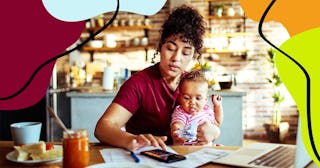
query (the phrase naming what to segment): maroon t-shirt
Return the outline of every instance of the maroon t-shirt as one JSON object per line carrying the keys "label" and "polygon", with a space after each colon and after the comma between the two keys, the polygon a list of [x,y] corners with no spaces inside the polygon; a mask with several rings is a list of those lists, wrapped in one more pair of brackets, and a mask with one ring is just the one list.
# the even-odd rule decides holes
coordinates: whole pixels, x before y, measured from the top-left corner
{"label": "maroon t-shirt", "polygon": [[132,75],[121,87],[113,102],[118,104],[122,106],[132,113],[133,115],[127,123],[126,126],[126,130],[131,133],[136,134],[140,134],[149,133],[157,136],[161,136],[165,135],[169,137],[168,138],[167,145],[172,143],[170,132],[171,115],[176,105],[176,99],[178,95],[178,88],[176,91],[172,91],[166,84],[159,70],[159,64],[156,64]]}

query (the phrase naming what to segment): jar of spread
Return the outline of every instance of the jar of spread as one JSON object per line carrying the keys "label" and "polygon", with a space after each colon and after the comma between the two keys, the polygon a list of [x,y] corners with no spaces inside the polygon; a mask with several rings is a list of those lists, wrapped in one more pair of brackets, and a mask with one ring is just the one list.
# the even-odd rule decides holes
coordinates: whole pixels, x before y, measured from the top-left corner
{"label": "jar of spread", "polygon": [[63,138],[62,142],[63,146],[63,167],[66,168],[83,168],[89,165],[89,141],[86,129],[78,129],[76,130],[69,130],[68,133],[64,131],[63,134]]}

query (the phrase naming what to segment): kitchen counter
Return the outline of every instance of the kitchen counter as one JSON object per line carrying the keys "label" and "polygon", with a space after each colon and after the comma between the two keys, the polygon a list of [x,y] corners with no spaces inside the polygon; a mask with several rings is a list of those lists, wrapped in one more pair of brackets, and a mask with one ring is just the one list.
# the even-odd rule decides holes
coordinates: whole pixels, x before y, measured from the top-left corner
{"label": "kitchen counter", "polygon": [[[100,117],[102,116],[105,110],[111,103],[117,91],[106,91],[101,88],[82,88],[67,93],[67,96],[70,97],[71,105],[71,129],[83,128],[87,128],[89,136],[91,142],[97,142],[98,140],[94,137],[94,133],[95,125]],[[222,103],[224,111],[224,120],[221,126],[221,134],[219,138],[215,143],[232,146],[241,146],[243,141],[242,122],[242,112],[243,98],[246,94],[246,92],[236,90],[232,90],[228,90],[210,91],[209,95],[210,94],[219,94],[223,99]],[[211,106],[213,102],[209,101]]]}

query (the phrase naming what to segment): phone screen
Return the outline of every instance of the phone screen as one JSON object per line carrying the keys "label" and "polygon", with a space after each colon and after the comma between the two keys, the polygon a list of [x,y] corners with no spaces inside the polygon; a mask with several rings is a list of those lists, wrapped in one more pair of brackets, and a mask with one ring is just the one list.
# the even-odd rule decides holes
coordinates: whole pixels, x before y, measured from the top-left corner
{"label": "phone screen", "polygon": [[157,160],[160,161],[168,163],[170,163],[178,161],[185,160],[186,158],[185,156],[169,152],[159,149],[153,149],[155,150],[150,150],[141,152],[141,154]]}

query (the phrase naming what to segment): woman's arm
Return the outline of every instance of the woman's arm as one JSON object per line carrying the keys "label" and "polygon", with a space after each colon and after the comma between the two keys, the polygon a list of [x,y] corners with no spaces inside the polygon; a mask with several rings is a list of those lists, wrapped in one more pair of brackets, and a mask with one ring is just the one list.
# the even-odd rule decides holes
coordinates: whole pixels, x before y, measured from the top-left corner
{"label": "woman's arm", "polygon": [[124,148],[131,151],[138,149],[142,147],[150,145],[155,146],[159,146],[165,150],[165,145],[164,141],[168,138],[166,137],[157,137],[150,134],[133,135],[120,129],[124,127],[127,122],[132,116],[130,112],[120,105],[116,103],[112,103],[107,109],[98,122],[95,129],[95,137],[102,142],[114,146]]}
{"label": "woman's arm", "polygon": [[121,106],[115,103],[112,103],[106,110],[105,112],[99,120],[96,125],[95,132],[95,137],[102,142],[108,144],[119,147],[128,148],[128,144],[134,139],[134,135],[128,133],[121,130],[121,128],[125,126],[126,122],[129,120],[132,115],[131,113]]}

